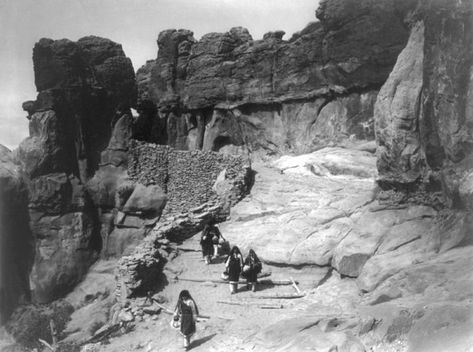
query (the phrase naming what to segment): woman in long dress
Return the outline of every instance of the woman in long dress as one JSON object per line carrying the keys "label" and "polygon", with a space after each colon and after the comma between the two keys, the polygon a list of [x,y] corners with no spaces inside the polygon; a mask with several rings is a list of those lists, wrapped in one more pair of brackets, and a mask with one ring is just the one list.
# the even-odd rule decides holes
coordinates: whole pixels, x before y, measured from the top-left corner
{"label": "woman in long dress", "polygon": [[240,251],[237,246],[233,246],[228,257],[226,261],[226,266],[229,278],[229,282],[230,292],[232,294],[236,293],[238,288],[239,277],[243,266],[243,259]]}
{"label": "woman in long dress", "polygon": [[184,339],[184,346],[187,350],[190,345],[190,340],[192,336],[196,331],[196,325],[197,317],[199,313],[198,308],[194,300],[190,294],[188,290],[182,290],[179,295],[178,301],[175,308],[174,313],[174,317],[178,317],[180,320],[180,332]]}
{"label": "woman in long dress", "polygon": [[210,232],[211,228],[209,224],[206,224],[203,230],[201,238],[200,243],[202,250],[202,254],[206,264],[210,264],[212,256],[215,254],[214,249],[213,241],[213,237],[211,233]]}
{"label": "woman in long dress", "polygon": [[249,253],[244,262],[242,276],[246,278],[247,282],[247,288],[252,290],[254,292],[256,291],[257,275],[261,272],[262,268],[261,262],[253,249],[249,249]]}

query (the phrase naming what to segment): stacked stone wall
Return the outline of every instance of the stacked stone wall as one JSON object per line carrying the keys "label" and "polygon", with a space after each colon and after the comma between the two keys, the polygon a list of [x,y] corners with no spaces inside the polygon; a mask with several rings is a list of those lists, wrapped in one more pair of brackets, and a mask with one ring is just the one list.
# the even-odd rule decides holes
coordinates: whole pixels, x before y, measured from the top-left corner
{"label": "stacked stone wall", "polygon": [[165,211],[167,213],[174,213],[185,212],[206,203],[217,203],[218,195],[213,187],[220,173],[225,169],[225,179],[236,181],[247,173],[247,162],[243,156],[235,156],[208,151],[180,151],[172,149],[168,146],[151,144],[133,140],[131,144],[128,171],[130,179],[134,182],[142,183],[146,186],[157,184],[167,192],[168,200]]}
{"label": "stacked stone wall", "polygon": [[131,180],[144,185],[159,185],[167,193],[168,169],[169,154],[172,149],[168,146],[151,144],[132,140],[129,152],[128,173]]}

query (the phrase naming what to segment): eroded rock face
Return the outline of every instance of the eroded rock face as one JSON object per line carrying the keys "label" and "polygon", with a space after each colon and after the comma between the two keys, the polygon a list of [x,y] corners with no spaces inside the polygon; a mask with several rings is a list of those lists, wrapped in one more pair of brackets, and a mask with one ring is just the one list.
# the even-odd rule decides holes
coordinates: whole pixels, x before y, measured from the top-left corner
{"label": "eroded rock face", "polygon": [[0,144],[0,269],[0,324],[4,323],[18,304],[30,299],[29,275],[33,259],[33,239],[28,224],[29,219],[27,187],[25,181],[20,173],[19,168],[13,161],[12,153],[5,147]]}
{"label": "eroded rock face", "polygon": [[[339,148],[325,148],[311,154],[283,157],[272,163],[272,167],[255,164],[256,175],[251,194],[232,209],[230,220],[220,225],[222,234],[245,253],[252,247],[263,262],[281,267],[322,267],[329,271],[328,278],[312,289],[305,290],[307,311],[297,310],[297,321],[289,319],[265,327],[254,338],[260,348],[290,350],[326,343],[327,348],[337,345],[338,349],[386,351],[395,346],[403,351],[452,351],[464,349],[470,344],[471,314],[470,310],[473,293],[472,271],[473,218],[468,210],[436,209],[429,204],[418,204],[396,199],[391,192],[389,197],[376,185],[375,156],[369,153]],[[445,314],[437,321],[433,315],[441,312]],[[458,310],[459,305],[465,307],[464,313]],[[308,321],[305,329],[298,329]],[[310,330],[310,336],[304,333]]]}
{"label": "eroded rock face", "polygon": [[424,182],[430,187],[438,190],[442,189],[450,204],[456,207],[471,207],[471,197],[469,175],[473,166],[472,159],[472,118],[471,99],[472,75],[473,31],[471,25],[473,21],[473,10],[471,2],[424,1],[420,3],[415,18],[418,22],[413,24],[409,43],[400,56],[390,77],[381,91],[375,109],[379,118],[376,129],[379,158],[378,163],[381,181],[388,186],[405,187]]}
{"label": "eroded rock face", "polygon": [[[114,206],[114,195],[107,195],[109,188],[116,188],[117,179],[122,180],[123,166],[126,166],[128,142],[132,137],[133,129],[130,108],[136,104],[136,83],[130,59],[126,57],[120,45],[107,39],[91,36],[77,41],[42,39],[35,45],[33,52],[36,85],[38,92],[37,101],[25,103],[24,108],[28,111],[30,122],[30,136],[21,143],[18,152],[19,159],[28,178],[30,224],[35,240],[36,251],[31,276],[33,297],[35,301],[45,303],[64,295],[80,280],[97,257],[102,248],[101,222],[109,224],[105,216],[99,216],[97,207],[107,202]],[[94,183],[95,188],[86,185],[101,165],[114,171],[100,173],[108,177]]]}
{"label": "eroded rock face", "polygon": [[117,111],[125,111],[136,103],[136,85],[131,61],[125,55],[120,45],[107,39],[90,36],[73,42],[66,39],[54,41],[50,39],[41,39],[35,46],[33,53],[33,60],[35,68],[35,82],[39,94],[36,101],[27,109],[30,116],[30,137],[23,141],[19,151],[27,172],[32,177],[60,170],[79,175],[82,182],[91,176],[98,166],[100,155],[109,142],[112,126],[115,122]]}
{"label": "eroded rock face", "polygon": [[96,258],[96,254],[100,251],[101,244],[97,232],[98,225],[93,213],[85,212],[76,212],[62,215],[50,216],[44,216],[32,223],[32,230],[36,237],[36,251],[35,262],[31,273],[32,289],[35,300],[39,302],[48,302],[63,296],[86,274],[87,270]]}
{"label": "eroded rock face", "polygon": [[225,150],[241,154],[243,145],[272,154],[289,151],[308,152],[329,142],[338,143],[349,138],[373,140],[373,107],[377,92],[388,76],[398,54],[405,45],[409,31],[403,24],[403,17],[413,5],[408,0],[398,5],[386,0],[374,8],[370,1],[333,1],[323,2],[317,13],[320,22],[310,24],[287,41],[282,40],[283,31],[268,32],[262,40],[254,40],[245,28],[235,27],[224,33],[209,33],[197,41],[192,37],[192,32],[171,30],[160,33],[158,41],[159,51],[157,60],[147,62],[137,73],[141,100],[153,103],[160,111],[154,115],[156,123],[164,121],[167,126],[167,136],[157,136],[155,141],[181,149]]}
{"label": "eroded rock face", "polygon": [[407,45],[399,56],[396,64],[388,79],[379,92],[375,107],[376,125],[376,135],[378,146],[378,166],[383,178],[383,182],[396,182],[405,183],[414,182],[422,176],[425,162],[420,152],[420,133],[417,118],[421,102],[423,72],[424,22],[419,22],[414,25]]}
{"label": "eroded rock face", "polygon": [[374,155],[366,152],[337,148],[325,148],[311,154],[294,157],[289,156],[283,157],[273,163],[275,169],[254,165],[256,171],[255,182],[250,195],[232,208],[230,215],[232,220],[220,226],[224,237],[237,244],[245,252],[252,248],[267,262],[282,265],[307,265],[330,266],[338,244],[351,233],[358,220],[353,216],[360,208],[374,200],[377,188],[372,179],[376,175]]}

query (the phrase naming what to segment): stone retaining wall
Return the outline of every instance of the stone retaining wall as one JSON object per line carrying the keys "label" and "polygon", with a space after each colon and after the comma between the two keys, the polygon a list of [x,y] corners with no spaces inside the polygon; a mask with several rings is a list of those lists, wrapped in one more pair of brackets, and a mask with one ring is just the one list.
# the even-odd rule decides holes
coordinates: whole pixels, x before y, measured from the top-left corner
{"label": "stone retaining wall", "polygon": [[245,182],[238,182],[248,174],[248,164],[244,157],[218,153],[209,151],[179,151],[164,145],[158,145],[136,141],[132,141],[130,151],[128,173],[131,180],[145,185],[145,186],[157,184],[167,193],[168,199],[165,213],[184,212],[206,203],[217,202],[219,196],[213,187],[219,175],[225,170],[225,180],[245,184]]}
{"label": "stone retaining wall", "polygon": [[156,287],[159,286],[159,276],[165,263],[171,257],[176,255],[176,249],[174,244],[178,243],[202,230],[204,226],[210,219],[218,222],[224,220],[226,214],[221,205],[203,204],[198,208],[185,213],[175,214],[163,217],[156,225],[149,234],[134,250],[132,254],[120,258],[115,275],[116,276],[117,288],[115,294],[118,302],[122,302],[131,297],[142,296],[149,292],[155,292]]}
{"label": "stone retaining wall", "polygon": [[152,185],[159,185],[167,193],[168,164],[171,148],[165,145],[158,145],[132,140],[130,144],[128,166],[128,172],[130,179],[145,186]]}

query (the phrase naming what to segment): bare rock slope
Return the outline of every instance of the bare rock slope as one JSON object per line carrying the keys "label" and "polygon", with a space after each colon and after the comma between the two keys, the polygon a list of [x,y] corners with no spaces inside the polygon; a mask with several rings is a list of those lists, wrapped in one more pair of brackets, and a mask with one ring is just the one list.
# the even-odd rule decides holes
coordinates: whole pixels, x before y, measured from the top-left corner
{"label": "bare rock slope", "polygon": [[[293,299],[278,298],[278,294],[291,296],[296,293],[292,286],[277,286],[261,283],[254,294],[241,286],[237,295],[230,295],[226,286],[216,282],[224,268],[221,259],[209,266],[204,263],[199,252],[199,234],[184,241],[168,259],[163,271],[169,284],[159,293],[165,305],[172,307],[180,290],[187,289],[191,291],[203,315],[211,317],[197,324],[198,330],[191,348],[196,351],[272,351],[327,350],[352,351],[461,351],[471,348],[473,282],[470,273],[473,268],[472,218],[470,213],[436,209],[431,206],[393,201],[375,183],[375,156],[371,153],[339,148],[326,148],[312,154],[280,158],[272,163],[253,165],[257,173],[252,193],[232,209],[230,219],[220,224],[221,231],[232,245],[238,245],[245,255],[252,247],[264,262],[264,270],[273,272],[270,277],[275,280],[294,279],[305,296]],[[135,331],[111,340],[109,344],[98,346],[99,350],[108,352],[125,350],[174,351],[180,343],[179,335],[169,327],[169,315],[152,316],[142,298],[130,299],[133,311],[144,310],[135,316]],[[172,243],[174,237],[172,228],[158,225],[154,231],[166,232]]]}

